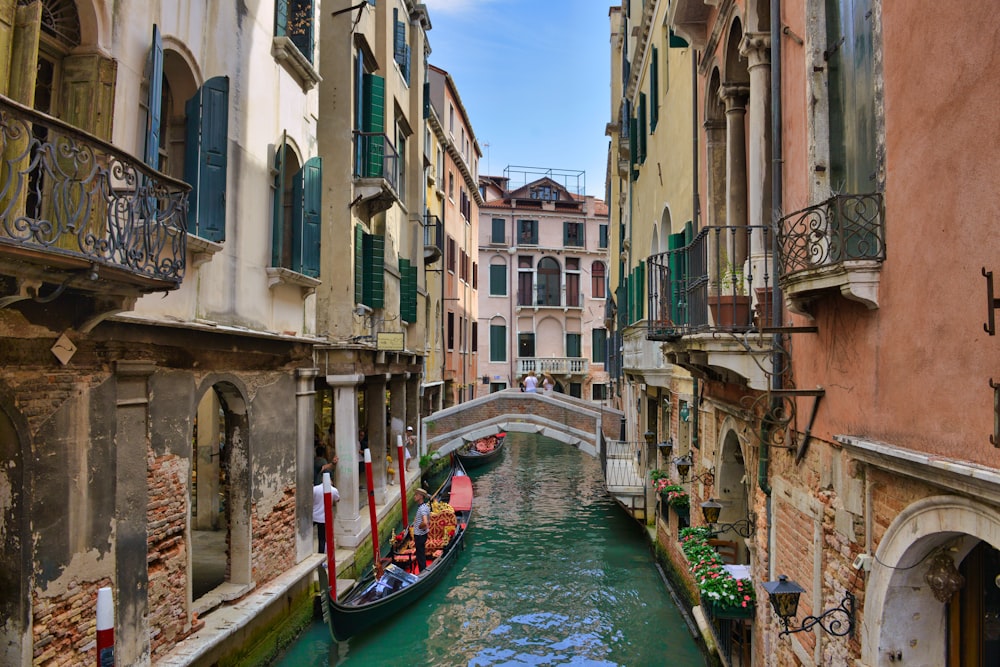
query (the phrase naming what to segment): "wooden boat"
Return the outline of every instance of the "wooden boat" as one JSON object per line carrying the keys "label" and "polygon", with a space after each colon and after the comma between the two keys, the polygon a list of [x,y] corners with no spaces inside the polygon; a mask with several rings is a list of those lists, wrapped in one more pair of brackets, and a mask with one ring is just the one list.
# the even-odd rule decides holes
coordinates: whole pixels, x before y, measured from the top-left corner
{"label": "wooden boat", "polygon": [[459,459],[467,469],[484,465],[499,458],[503,449],[506,433],[501,431],[496,434],[477,439],[458,449],[456,453]]}
{"label": "wooden boat", "polygon": [[473,494],[471,481],[458,459],[454,457],[452,467],[448,477],[431,499],[432,511],[427,546],[427,568],[418,573],[410,528],[394,537],[389,557],[382,560],[383,570],[381,577],[377,577],[375,567],[339,600],[333,600],[330,595],[326,569],[319,568],[321,590],[328,592],[321,596],[323,615],[333,637],[340,642],[375,626],[414,602],[439,582],[464,546],[464,540],[471,518]]}

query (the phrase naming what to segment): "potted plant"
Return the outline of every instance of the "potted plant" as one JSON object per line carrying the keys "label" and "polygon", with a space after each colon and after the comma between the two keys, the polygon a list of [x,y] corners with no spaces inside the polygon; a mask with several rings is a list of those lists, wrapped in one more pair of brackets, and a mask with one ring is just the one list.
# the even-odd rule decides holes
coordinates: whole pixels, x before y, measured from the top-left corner
{"label": "potted plant", "polygon": [[756,598],[752,582],[747,579],[737,579],[730,574],[718,553],[709,543],[710,532],[704,527],[682,529],[680,533],[681,548],[688,562],[691,573],[698,588],[702,605],[714,618],[751,618],[754,613]]}
{"label": "potted plant", "polygon": [[739,328],[747,328],[750,324],[750,298],[747,293],[747,282],[742,266],[738,266],[724,259],[721,266],[720,277],[717,287],[709,296],[709,305],[716,328],[734,329]]}

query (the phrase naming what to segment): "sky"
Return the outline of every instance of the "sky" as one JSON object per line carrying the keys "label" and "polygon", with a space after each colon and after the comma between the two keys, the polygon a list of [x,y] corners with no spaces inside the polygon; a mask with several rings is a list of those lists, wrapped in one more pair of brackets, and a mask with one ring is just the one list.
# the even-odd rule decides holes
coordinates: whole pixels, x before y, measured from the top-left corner
{"label": "sky", "polygon": [[[603,133],[610,118],[609,0],[425,0],[432,26],[428,36],[431,48],[429,62],[451,74],[467,112],[482,153],[480,175],[502,175],[506,166],[585,171],[585,193],[603,199],[609,138]],[[575,189],[576,178],[568,184]]]}

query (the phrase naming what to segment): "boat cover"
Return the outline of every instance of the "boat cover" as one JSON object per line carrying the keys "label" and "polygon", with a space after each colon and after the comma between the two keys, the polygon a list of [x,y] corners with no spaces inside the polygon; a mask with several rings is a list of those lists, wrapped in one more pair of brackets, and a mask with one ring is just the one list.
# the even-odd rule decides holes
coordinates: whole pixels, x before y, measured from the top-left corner
{"label": "boat cover", "polygon": [[449,504],[457,511],[470,511],[472,506],[473,491],[470,477],[463,475],[457,475],[452,478]]}

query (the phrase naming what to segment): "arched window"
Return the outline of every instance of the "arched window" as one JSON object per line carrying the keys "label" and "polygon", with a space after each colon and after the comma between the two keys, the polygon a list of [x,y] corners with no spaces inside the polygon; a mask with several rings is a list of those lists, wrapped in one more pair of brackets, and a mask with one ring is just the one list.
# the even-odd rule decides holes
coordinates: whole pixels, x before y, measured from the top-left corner
{"label": "arched window", "polygon": [[606,270],[605,266],[602,262],[594,261],[591,268],[592,282],[592,294],[593,298],[606,298],[606,293],[605,289],[606,281]]}
{"label": "arched window", "polygon": [[556,260],[550,257],[539,260],[537,271],[537,305],[542,306],[559,306],[561,286],[560,266]]}

